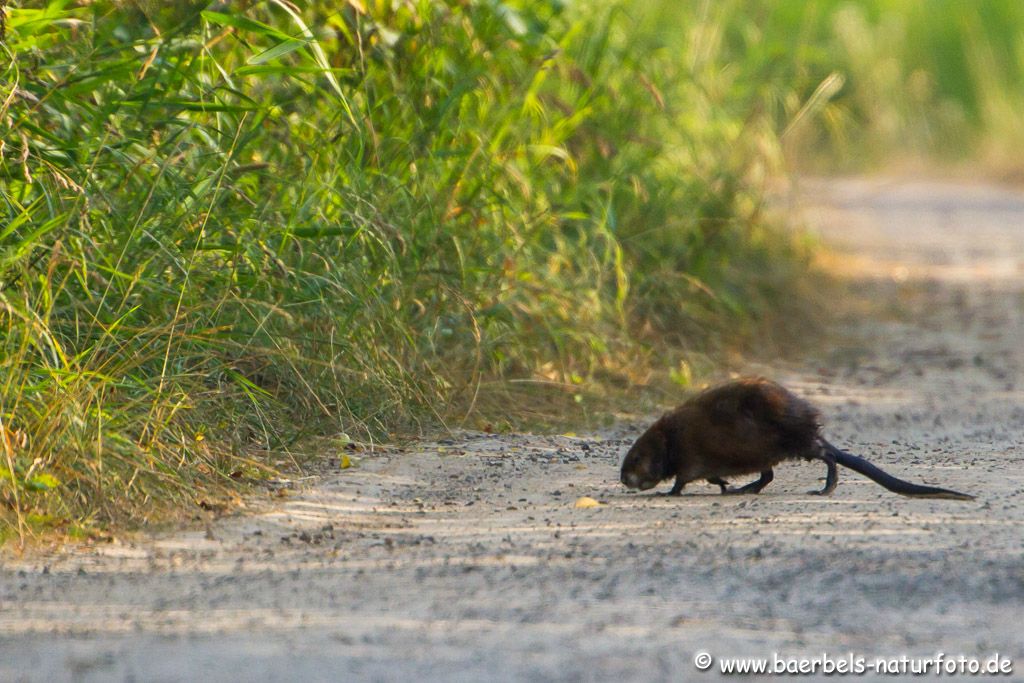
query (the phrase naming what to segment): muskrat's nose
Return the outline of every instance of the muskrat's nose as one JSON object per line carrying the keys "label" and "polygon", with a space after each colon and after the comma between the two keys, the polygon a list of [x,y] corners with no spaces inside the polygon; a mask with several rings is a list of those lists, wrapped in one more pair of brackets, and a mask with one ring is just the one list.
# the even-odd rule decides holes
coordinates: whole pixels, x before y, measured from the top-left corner
{"label": "muskrat's nose", "polygon": [[621,476],[621,482],[626,486],[630,488],[637,488],[639,484],[639,477],[635,473],[631,472],[627,473],[623,472]]}

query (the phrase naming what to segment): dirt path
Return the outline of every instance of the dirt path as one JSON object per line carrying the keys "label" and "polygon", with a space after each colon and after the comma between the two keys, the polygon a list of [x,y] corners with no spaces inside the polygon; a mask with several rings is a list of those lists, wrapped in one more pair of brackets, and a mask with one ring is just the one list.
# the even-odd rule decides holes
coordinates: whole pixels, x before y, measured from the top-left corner
{"label": "dirt path", "polygon": [[[408,453],[378,453],[265,515],[221,521],[208,531],[6,565],[0,573],[0,680],[657,680],[711,680],[719,676],[695,670],[693,655],[770,657],[773,652],[797,656],[967,655],[985,658],[997,652],[1016,658],[1014,678],[1024,677],[1024,347],[1024,195],[978,186],[849,181],[807,185],[819,206],[808,209],[809,222],[851,255],[842,266],[890,317],[856,325],[848,339],[808,367],[773,372],[824,409],[829,438],[905,477],[978,494],[976,503],[903,499],[847,471],[831,499],[805,495],[824,474],[820,466],[793,463],[778,468],[775,482],[758,497],[720,497],[712,486],[695,485],[679,500],[627,493],[617,484],[617,465],[636,428],[583,437],[467,434]],[[574,509],[573,502],[584,494],[607,503],[596,509]]]}

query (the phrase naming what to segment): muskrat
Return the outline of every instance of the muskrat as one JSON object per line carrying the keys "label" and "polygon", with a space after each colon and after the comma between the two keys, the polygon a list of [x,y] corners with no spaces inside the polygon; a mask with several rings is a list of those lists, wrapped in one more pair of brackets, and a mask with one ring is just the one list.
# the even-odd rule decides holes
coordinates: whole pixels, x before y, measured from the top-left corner
{"label": "muskrat", "polygon": [[[638,438],[625,457],[621,470],[621,482],[630,488],[649,489],[674,475],[675,483],[669,495],[679,495],[688,482],[702,479],[719,486],[723,494],[759,493],[774,478],[773,467],[786,459],[823,460],[828,468],[823,489],[808,492],[817,495],[831,495],[837,484],[837,464],[850,468],[868,477],[887,489],[904,496],[972,500],[973,496],[946,489],[915,484],[893,477],[866,460],[838,449],[820,435],[820,413],[810,404],[775,382],[761,378],[748,378],[734,381],[706,390],[660,418]],[[731,489],[725,477],[760,473],[759,480]]]}

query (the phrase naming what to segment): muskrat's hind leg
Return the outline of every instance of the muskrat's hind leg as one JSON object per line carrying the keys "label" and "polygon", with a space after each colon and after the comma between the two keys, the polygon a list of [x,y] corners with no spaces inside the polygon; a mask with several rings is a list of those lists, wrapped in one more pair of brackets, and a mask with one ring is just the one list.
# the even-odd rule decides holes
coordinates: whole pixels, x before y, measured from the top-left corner
{"label": "muskrat's hind leg", "polygon": [[680,496],[683,488],[687,482],[683,480],[681,476],[677,475],[673,487],[667,495],[674,496]]}
{"label": "muskrat's hind leg", "polygon": [[827,467],[826,483],[823,489],[809,491],[808,493],[814,495],[830,495],[834,490],[837,484],[837,467],[835,458],[823,448],[815,457],[825,462]]}
{"label": "muskrat's hind leg", "polygon": [[727,493],[729,485],[728,482],[719,477],[713,477],[706,480],[711,484],[719,486],[722,494]]}
{"label": "muskrat's hind leg", "polygon": [[768,469],[761,472],[759,479],[755,481],[738,488],[725,489],[724,493],[733,494],[743,494],[750,493],[754,494],[758,493],[774,479],[773,469]]}

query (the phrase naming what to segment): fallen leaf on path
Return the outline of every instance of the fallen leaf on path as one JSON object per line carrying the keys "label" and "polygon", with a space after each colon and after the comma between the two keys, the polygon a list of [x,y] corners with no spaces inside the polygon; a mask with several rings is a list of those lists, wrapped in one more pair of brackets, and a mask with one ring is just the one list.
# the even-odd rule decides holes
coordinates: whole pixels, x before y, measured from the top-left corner
{"label": "fallen leaf on path", "polygon": [[584,496],[577,499],[574,504],[574,508],[590,508],[599,507],[601,504],[596,500],[588,496]]}

